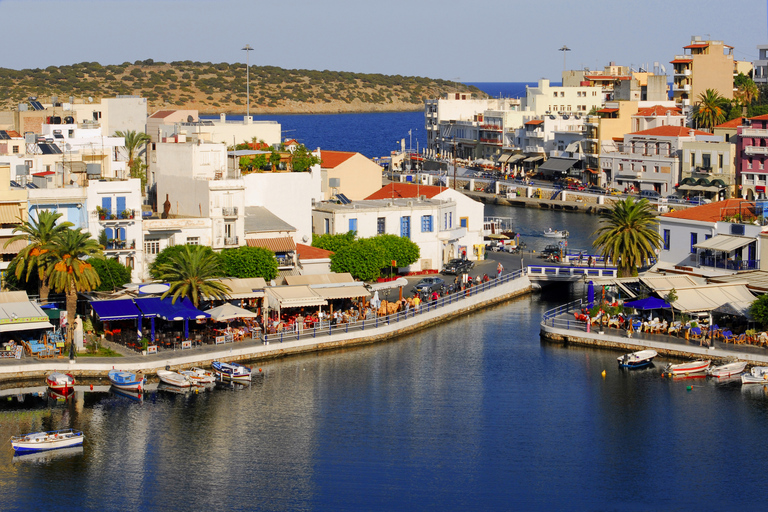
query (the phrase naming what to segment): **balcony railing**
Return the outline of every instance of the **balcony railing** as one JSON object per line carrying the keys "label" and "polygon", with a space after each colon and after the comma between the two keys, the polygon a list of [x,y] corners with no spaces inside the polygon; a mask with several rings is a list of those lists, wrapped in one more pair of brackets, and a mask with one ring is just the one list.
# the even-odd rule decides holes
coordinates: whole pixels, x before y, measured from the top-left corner
{"label": "balcony railing", "polygon": [[229,217],[238,215],[238,207],[223,207],[222,210],[222,216]]}
{"label": "balcony railing", "polygon": [[293,259],[290,257],[276,257],[278,263],[278,267],[293,267]]}
{"label": "balcony railing", "polygon": [[224,240],[224,245],[227,246],[234,246],[239,245],[238,242],[238,237],[236,236],[234,237],[225,237]]}
{"label": "balcony railing", "polygon": [[768,129],[744,128],[742,131],[741,136],[744,138],[763,138],[768,137]]}
{"label": "balcony railing", "polygon": [[135,210],[130,209],[119,212],[115,211],[111,211],[99,210],[98,209],[93,211],[93,214],[97,216],[100,221],[110,221],[131,220],[135,218],[136,214]]}
{"label": "balcony railing", "polygon": [[544,133],[541,131],[526,131],[524,136],[531,138],[544,138]]}
{"label": "balcony railing", "polygon": [[691,70],[689,69],[675,69],[674,74],[674,76],[690,76],[691,74]]}
{"label": "balcony railing", "polygon": [[480,142],[488,144],[502,144],[502,142],[500,139],[496,139],[480,138]]}
{"label": "balcony railing", "polygon": [[525,146],[525,152],[528,153],[544,153],[544,147],[542,146]]}
{"label": "balcony railing", "polygon": [[688,92],[691,90],[691,86],[688,84],[674,84],[673,87],[673,91],[681,91]]}
{"label": "balcony railing", "polygon": [[702,255],[699,260],[699,265],[702,266],[724,269],[741,271],[742,270],[755,270],[759,269],[759,260],[741,260],[729,258],[727,259],[710,256],[704,256]]}
{"label": "balcony railing", "polygon": [[502,131],[502,126],[491,124],[481,124],[479,127],[480,129],[485,130]]}
{"label": "balcony railing", "polygon": [[747,146],[743,149],[745,149],[745,153],[748,155],[768,155],[768,147],[754,146]]}
{"label": "balcony railing", "polygon": [[135,250],[136,247],[135,240],[118,240],[109,240],[105,248],[106,251],[116,251],[131,250]]}

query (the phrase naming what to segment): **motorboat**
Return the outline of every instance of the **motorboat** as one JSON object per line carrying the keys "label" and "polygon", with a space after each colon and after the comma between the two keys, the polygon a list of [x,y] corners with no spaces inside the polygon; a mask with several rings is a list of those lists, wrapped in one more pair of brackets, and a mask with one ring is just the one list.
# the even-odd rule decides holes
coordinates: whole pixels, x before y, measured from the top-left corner
{"label": "motorboat", "polygon": [[212,367],[217,377],[221,380],[228,380],[242,382],[247,382],[251,380],[251,368],[246,367],[237,363],[229,363],[218,361],[212,361]]}
{"label": "motorboat", "polygon": [[629,368],[640,368],[648,366],[652,364],[652,360],[659,354],[654,350],[642,350],[632,353],[626,354],[617,358],[620,367]]}
{"label": "motorboat", "polygon": [[75,378],[70,374],[66,374],[58,372],[54,372],[46,377],[46,385],[52,390],[62,394],[68,394],[67,391],[74,388],[75,382]]}
{"label": "motorboat", "polygon": [[187,377],[190,381],[193,386],[203,386],[207,384],[215,383],[215,375],[211,372],[204,370],[204,369],[195,367],[190,370],[185,370],[178,372],[178,373]]}
{"label": "motorboat", "polygon": [[108,377],[111,383],[115,388],[133,391],[140,391],[146,382],[146,380],[141,373],[135,373],[126,371],[114,370],[110,370],[108,373]]}
{"label": "motorboat", "polygon": [[554,238],[568,238],[569,234],[567,230],[557,230],[549,228],[543,232],[543,237]]}
{"label": "motorboat", "polygon": [[30,453],[63,448],[69,448],[83,444],[84,436],[82,432],[71,429],[66,429],[54,431],[31,433],[20,436],[11,437],[11,443],[15,453],[19,454]]}
{"label": "motorboat", "polygon": [[768,373],[764,373],[760,375],[754,375],[753,373],[745,374],[747,373],[741,375],[741,380],[742,384],[761,384],[768,385]]}
{"label": "motorboat", "polygon": [[713,377],[721,378],[725,378],[741,374],[745,370],[747,363],[745,362],[732,362],[723,365],[710,367],[707,371],[707,374]]}
{"label": "motorboat", "polygon": [[164,383],[169,385],[178,387],[183,388],[187,388],[192,385],[191,380],[185,375],[175,372],[167,370],[158,370],[157,373],[158,378]]}
{"label": "motorboat", "polygon": [[756,377],[762,377],[768,375],[768,367],[759,366],[751,367],[750,374]]}
{"label": "motorboat", "polygon": [[667,373],[673,376],[686,376],[691,374],[704,373],[709,367],[710,361],[697,360],[692,362],[677,364],[670,364],[664,369],[664,373]]}

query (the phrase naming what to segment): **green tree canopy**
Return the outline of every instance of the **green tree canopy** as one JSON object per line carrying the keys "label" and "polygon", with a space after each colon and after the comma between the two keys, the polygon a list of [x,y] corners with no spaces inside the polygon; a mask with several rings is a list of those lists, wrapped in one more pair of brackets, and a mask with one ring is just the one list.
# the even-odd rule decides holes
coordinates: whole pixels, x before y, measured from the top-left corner
{"label": "green tree canopy", "polygon": [[218,280],[223,275],[220,257],[211,251],[209,247],[196,245],[182,245],[182,249],[170,256],[167,262],[156,266],[155,269],[158,274],[158,279],[167,283],[171,286],[160,298],[164,298],[171,295],[173,304],[180,298],[189,298],[197,308],[201,299],[207,297],[226,298],[230,288]]}
{"label": "green tree canopy", "polygon": [[272,280],[277,276],[278,266],[275,254],[266,248],[250,247],[245,246],[234,249],[226,249],[220,253],[224,275],[231,277],[242,278],[261,277],[268,281]]}
{"label": "green tree canopy", "polygon": [[114,259],[94,259],[89,261],[99,276],[100,283],[95,289],[98,291],[111,291],[120,288],[131,281],[131,269]]}
{"label": "green tree canopy", "polygon": [[381,244],[375,242],[371,239],[361,239],[340,248],[338,251],[331,255],[331,271],[340,273],[347,272],[357,279],[365,281],[370,281],[380,277],[381,269],[390,264],[386,259],[386,253]]}
{"label": "green tree canopy", "polygon": [[768,294],[763,294],[756,298],[756,300],[751,304],[750,309],[750,313],[756,322],[757,322],[763,326],[768,326]]}
{"label": "green tree canopy", "polygon": [[726,117],[726,106],[728,101],[724,98],[714,89],[708,89],[700,94],[693,111],[693,117],[698,127],[712,130],[713,127],[724,122]]}
{"label": "green tree canopy", "polygon": [[320,163],[321,159],[312,154],[302,143],[294,151],[291,158],[292,172],[304,172],[310,169],[312,166]]}
{"label": "green tree canopy", "polygon": [[350,231],[342,234],[329,234],[319,235],[313,234],[312,246],[330,251],[337,252],[341,249],[353,243],[355,240],[356,233],[354,231]]}
{"label": "green tree canopy", "polygon": [[392,260],[396,261],[396,266],[401,267],[409,266],[418,260],[420,256],[420,251],[419,246],[407,238],[391,234],[381,234],[370,239],[379,245],[385,250],[385,258],[386,264],[390,264]]}
{"label": "green tree canopy", "polygon": [[[168,263],[177,257],[180,253],[184,252],[186,245],[176,245],[172,246],[169,246],[159,252],[149,267],[149,275],[155,280],[159,280],[160,273],[157,267]],[[218,257],[219,255],[213,251],[209,246],[200,246],[202,251],[206,252]]]}

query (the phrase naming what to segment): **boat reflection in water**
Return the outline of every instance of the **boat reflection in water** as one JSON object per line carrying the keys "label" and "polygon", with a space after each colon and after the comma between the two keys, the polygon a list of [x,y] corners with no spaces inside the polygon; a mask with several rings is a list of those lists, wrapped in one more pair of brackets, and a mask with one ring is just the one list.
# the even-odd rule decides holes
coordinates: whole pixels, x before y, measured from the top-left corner
{"label": "boat reflection in water", "polygon": [[50,450],[40,452],[15,455],[13,458],[13,462],[34,463],[46,464],[55,460],[59,460],[73,457],[82,456],[84,452],[84,448],[81,444],[80,446]]}
{"label": "boat reflection in water", "polygon": [[145,394],[141,391],[137,391],[121,389],[114,386],[110,386],[110,391],[115,395],[127,398],[134,401],[142,402]]}
{"label": "boat reflection in water", "polygon": [[56,401],[59,402],[65,401],[73,397],[75,393],[75,388],[66,388],[68,389],[63,389],[59,391],[56,391],[52,389],[48,389],[48,398]]}

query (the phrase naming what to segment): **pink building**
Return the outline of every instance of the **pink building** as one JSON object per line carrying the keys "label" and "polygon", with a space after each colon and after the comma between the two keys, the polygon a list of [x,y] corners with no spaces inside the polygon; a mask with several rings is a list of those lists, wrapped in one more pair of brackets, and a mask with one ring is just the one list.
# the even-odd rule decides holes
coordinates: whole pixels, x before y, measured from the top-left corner
{"label": "pink building", "polygon": [[754,117],[746,120],[744,125],[738,127],[737,152],[736,158],[737,164],[737,181],[741,188],[740,195],[749,200],[766,197],[766,186],[768,186],[768,169],[765,164],[768,159],[768,115]]}

